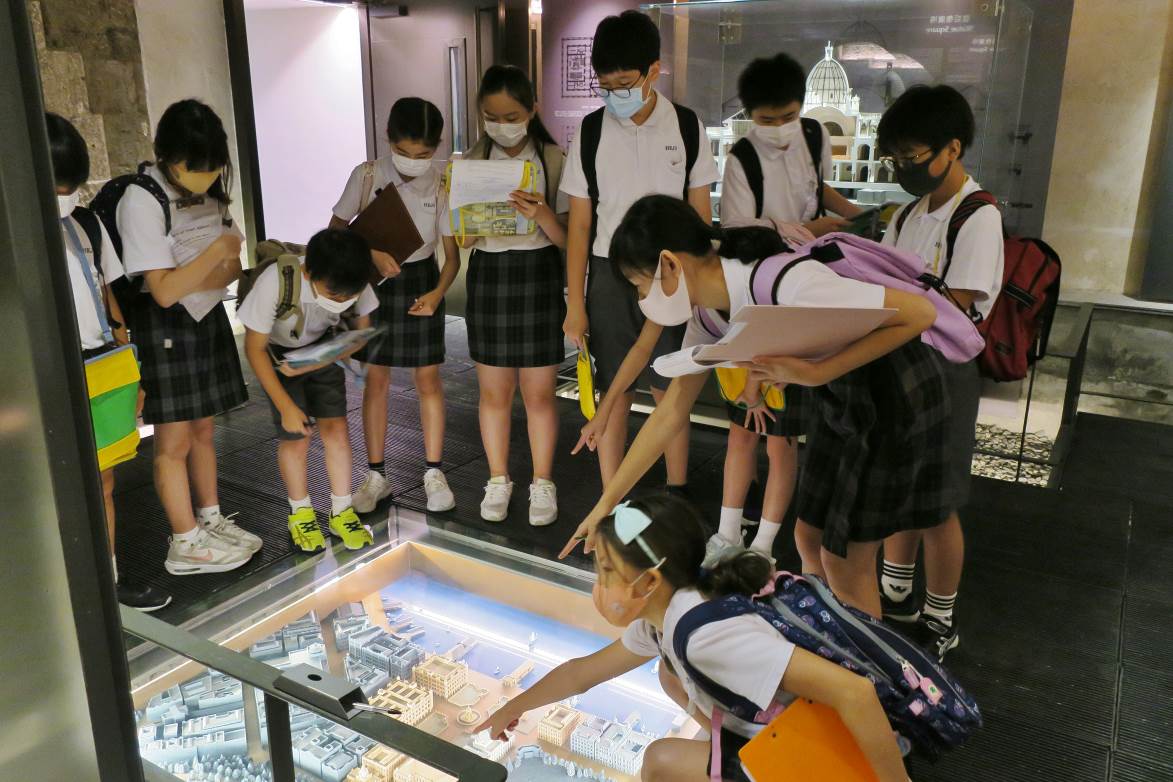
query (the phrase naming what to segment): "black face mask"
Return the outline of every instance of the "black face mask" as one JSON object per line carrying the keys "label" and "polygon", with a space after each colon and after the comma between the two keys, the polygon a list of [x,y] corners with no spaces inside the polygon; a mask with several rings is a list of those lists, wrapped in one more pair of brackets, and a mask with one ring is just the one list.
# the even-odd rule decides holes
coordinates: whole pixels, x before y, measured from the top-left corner
{"label": "black face mask", "polygon": [[939,151],[924,162],[908,166],[897,166],[895,173],[897,181],[906,192],[917,197],[922,197],[936,190],[945,180],[951,169],[952,161],[950,161],[945,170],[938,176],[932,176],[929,172],[929,168],[939,153]]}

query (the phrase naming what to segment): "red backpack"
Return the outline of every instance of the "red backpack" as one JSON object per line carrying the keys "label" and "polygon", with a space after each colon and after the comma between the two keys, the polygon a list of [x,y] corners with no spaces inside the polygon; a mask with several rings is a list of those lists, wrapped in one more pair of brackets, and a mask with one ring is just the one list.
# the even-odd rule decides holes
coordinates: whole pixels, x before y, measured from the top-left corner
{"label": "red backpack", "polygon": [[[1004,232],[1004,268],[1002,285],[989,313],[984,318],[975,311],[970,312],[986,344],[977,358],[982,375],[997,381],[1009,381],[1025,378],[1030,365],[1045,355],[1059,296],[1061,261],[1056,251],[1041,239],[1011,236]],[[948,224],[946,238],[946,261],[940,278],[946,280],[956,239],[966,220],[982,206],[998,204],[991,193],[979,190],[970,194],[957,206]],[[897,219],[895,227],[898,235],[910,211],[910,207],[903,210]]]}

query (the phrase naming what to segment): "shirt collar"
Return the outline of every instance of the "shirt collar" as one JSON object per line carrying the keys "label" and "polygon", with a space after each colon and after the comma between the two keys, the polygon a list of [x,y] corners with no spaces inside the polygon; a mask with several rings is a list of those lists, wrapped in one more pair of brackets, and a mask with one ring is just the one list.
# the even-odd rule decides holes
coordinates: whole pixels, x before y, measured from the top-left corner
{"label": "shirt collar", "polygon": [[930,212],[928,211],[928,197],[922,198],[923,206],[918,205],[921,211],[919,216],[927,217],[939,223],[948,222],[957,206],[966,196],[981,188],[969,175],[957,193],[938,208]]}

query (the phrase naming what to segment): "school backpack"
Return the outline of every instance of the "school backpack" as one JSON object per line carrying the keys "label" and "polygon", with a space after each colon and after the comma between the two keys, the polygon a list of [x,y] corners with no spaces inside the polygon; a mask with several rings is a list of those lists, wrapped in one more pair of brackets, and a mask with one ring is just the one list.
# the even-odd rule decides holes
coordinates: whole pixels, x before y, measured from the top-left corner
{"label": "school backpack", "polygon": [[305,316],[301,303],[302,266],[300,262],[306,251],[306,246],[275,240],[266,240],[257,244],[255,252],[255,263],[253,267],[243,272],[237,284],[237,297],[238,307],[242,304],[263,272],[275,264],[278,268],[278,297],[276,309],[276,320],[294,318],[295,322],[291,334],[296,340],[304,326]]}
{"label": "school backpack", "polygon": [[687,657],[688,638],[698,629],[710,623],[745,615],[759,615],[792,644],[869,679],[893,728],[929,759],[964,743],[983,723],[977,703],[935,657],[876,619],[839,601],[818,577],[780,572],[766,589],[770,594],[754,598],[735,595],[704,602],[684,613],[674,629],[673,652],[695,684],[719,706],[717,720],[724,712],[753,723],[766,724],[778,713],[776,707],[763,712],[752,702],[720,686],[690,664]]}
{"label": "school backpack", "polygon": [[[761,218],[764,206],[764,175],[759,156],[748,138],[744,137],[733,144],[729,151],[740,163],[755,200],[755,218]],[[823,136],[821,123],[811,118],[801,117],[800,122],[805,142],[812,159],[817,178],[817,204],[815,219],[826,215],[823,199],[823,185],[822,156]]]}
{"label": "school backpack", "polygon": [[[96,214],[87,207],[77,206],[70,215],[82,228],[91,249],[94,266],[97,272],[97,283],[100,289],[104,291],[106,284],[102,264],[102,249],[103,241],[100,221]],[[102,297],[102,302],[108,324],[113,329],[118,329],[125,325],[112,317],[106,295]]]}
{"label": "school backpack", "polygon": [[797,264],[813,260],[824,263],[840,276],[921,295],[933,304],[937,314],[936,320],[921,336],[922,341],[934,348],[952,363],[966,363],[982,352],[985,342],[972,320],[954,304],[947,289],[938,277],[925,272],[923,260],[917,254],[846,233],[839,232],[825,235],[790,252],[769,257],[759,262],[751,273],[750,286],[751,297],[756,304],[779,304],[777,292],[784,275]]}
{"label": "school backpack", "polygon": [[[596,158],[601,139],[603,122],[606,110],[604,106],[583,117],[580,130],[580,159],[592,207],[592,219],[588,252],[593,252],[592,248],[597,232],[599,192]],[[681,198],[687,202],[690,176],[700,150],[700,136],[699,117],[689,108],[673,103],[685,151],[685,179]]]}
{"label": "school backpack", "polygon": [[[973,308],[970,313],[986,343],[978,358],[978,366],[983,375],[996,381],[1010,381],[1025,378],[1030,365],[1045,355],[1058,300],[1061,277],[1061,261],[1054,249],[1039,238],[1010,236],[1003,228],[1004,262],[1002,286],[988,314],[984,318]],[[965,221],[982,206],[998,204],[990,192],[978,190],[966,196],[951,215],[946,234],[946,259],[941,278],[947,278],[956,239]],[[898,235],[912,207],[907,207],[897,218],[895,227]]]}

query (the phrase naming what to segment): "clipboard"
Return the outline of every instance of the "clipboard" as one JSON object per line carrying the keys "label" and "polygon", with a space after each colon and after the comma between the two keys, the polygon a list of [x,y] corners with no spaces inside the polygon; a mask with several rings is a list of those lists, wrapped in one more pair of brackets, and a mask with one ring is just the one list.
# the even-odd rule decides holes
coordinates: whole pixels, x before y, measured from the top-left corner
{"label": "clipboard", "polygon": [[[387,253],[401,264],[423,246],[424,242],[411,215],[399,194],[396,186],[390,182],[350,223],[349,228],[367,241],[371,248]],[[376,283],[383,278],[375,271]]]}
{"label": "clipboard", "polygon": [[806,782],[810,780],[833,780],[837,782],[878,782],[878,777],[853,737],[835,711],[827,706],[804,700],[796,700],[739,751],[739,757],[743,769],[752,782]]}
{"label": "clipboard", "polygon": [[[464,237],[497,237],[531,235],[536,232],[537,223],[523,216],[507,201],[472,203],[449,209],[450,226],[455,236],[462,241]],[[514,189],[536,194],[538,168],[532,161],[524,161],[520,180]],[[448,163],[441,186],[446,192],[450,190],[456,163],[492,164],[511,161],[456,161]]]}

